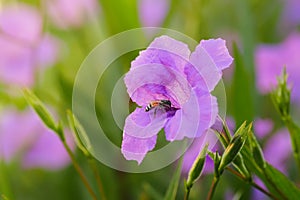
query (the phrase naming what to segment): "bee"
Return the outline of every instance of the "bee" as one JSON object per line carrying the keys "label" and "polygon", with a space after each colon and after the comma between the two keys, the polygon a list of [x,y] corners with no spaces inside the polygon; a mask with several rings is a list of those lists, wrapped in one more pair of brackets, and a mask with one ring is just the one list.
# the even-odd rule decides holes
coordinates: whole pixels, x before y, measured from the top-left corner
{"label": "bee", "polygon": [[158,101],[153,101],[148,104],[145,109],[145,112],[149,112],[151,110],[155,108],[167,109],[171,108],[171,101],[167,100],[156,100]]}

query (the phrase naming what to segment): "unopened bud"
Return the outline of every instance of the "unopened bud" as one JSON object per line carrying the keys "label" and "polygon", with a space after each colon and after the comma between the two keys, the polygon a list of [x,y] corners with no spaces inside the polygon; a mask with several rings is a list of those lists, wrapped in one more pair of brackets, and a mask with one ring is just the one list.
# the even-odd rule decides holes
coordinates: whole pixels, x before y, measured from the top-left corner
{"label": "unopened bud", "polygon": [[264,169],[266,166],[266,162],[264,158],[262,150],[254,134],[252,132],[250,135],[250,143],[253,156],[256,163],[261,169]]}
{"label": "unopened bud", "polygon": [[244,145],[246,141],[248,133],[250,130],[252,126],[252,124],[248,125],[250,126],[245,127],[246,123],[244,122],[237,131],[236,133],[225,150],[224,155],[223,153],[222,157],[219,168],[218,167],[219,172],[222,172],[226,166],[232,162],[236,157]]}
{"label": "unopened bud", "polygon": [[282,77],[278,77],[278,84],[276,89],[271,93],[271,97],[275,106],[277,110],[283,118],[287,117],[289,115],[290,111],[290,90],[287,85],[287,80],[288,76],[286,72],[286,69],[284,68],[283,72],[281,76]]}
{"label": "unopened bud", "polygon": [[92,150],[91,145],[86,133],[84,129],[78,120],[72,112],[68,110],[67,113],[69,125],[71,127],[73,136],[78,147],[84,154],[85,156],[90,157],[91,157],[90,151]]}
{"label": "unopened bud", "polygon": [[60,129],[59,125],[56,125],[54,118],[52,116],[45,106],[35,94],[31,91],[27,89],[23,90],[24,96],[27,101],[32,107],[41,119],[46,126],[50,129],[54,131],[60,138],[64,138],[62,131]]}
{"label": "unopened bud", "polygon": [[190,189],[198,178],[199,178],[204,167],[207,152],[208,144],[206,144],[202,151],[199,153],[191,168],[189,172],[188,178],[186,182],[186,188],[189,189]]}

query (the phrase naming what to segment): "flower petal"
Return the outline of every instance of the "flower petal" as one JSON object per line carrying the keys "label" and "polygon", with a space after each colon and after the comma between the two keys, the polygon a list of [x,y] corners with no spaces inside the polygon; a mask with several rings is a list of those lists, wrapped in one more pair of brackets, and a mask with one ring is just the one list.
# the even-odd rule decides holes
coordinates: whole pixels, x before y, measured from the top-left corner
{"label": "flower petal", "polygon": [[127,160],[136,160],[139,165],[144,158],[148,151],[151,151],[155,146],[157,138],[157,135],[152,136],[148,138],[137,138],[124,133],[123,136],[122,147],[121,149],[122,153]]}
{"label": "flower petal", "polygon": [[217,99],[208,92],[194,87],[191,97],[187,103],[183,105],[181,109],[177,111],[173,117],[169,119],[165,126],[165,131],[167,140],[171,141],[176,140],[180,140],[185,137],[192,138],[201,136],[207,130],[214,124],[217,117],[218,110]]}
{"label": "flower petal", "polygon": [[141,65],[150,64],[161,64],[167,67],[169,67],[178,70],[182,72],[183,70],[184,65],[188,62],[190,54],[190,51],[188,47],[185,43],[178,41],[170,37],[166,36],[163,36],[156,38],[149,46],[146,50],[140,52],[140,54],[131,64],[131,69],[132,69]]}
{"label": "flower petal", "polygon": [[233,60],[233,59],[230,55],[226,46],[226,41],[220,38],[216,39],[214,39],[204,40],[200,41],[200,46],[205,49],[210,56],[213,60],[218,69],[221,70],[228,68],[231,64]]}
{"label": "flower petal", "polygon": [[190,88],[189,84],[183,75],[175,70],[160,64],[146,64],[130,70],[126,75],[124,79],[125,83],[127,87],[127,91],[132,100],[141,106],[145,106],[152,101],[155,100],[169,99],[174,107],[178,107],[183,104],[189,99],[190,93]]}
{"label": "flower petal", "polygon": [[148,138],[157,134],[164,126],[167,120],[168,115],[167,111],[166,113],[163,109],[152,110],[146,113],[144,108],[136,108],[136,110],[129,115],[126,119],[124,129],[124,133],[131,136],[139,138]]}
{"label": "flower petal", "polygon": [[199,87],[205,90],[208,88],[209,92],[213,90],[220,80],[222,76],[222,69],[228,68],[232,61],[232,59],[225,45],[225,41],[220,39],[216,39],[218,40],[213,40],[201,41],[199,45],[197,46],[195,50],[191,55],[190,59],[190,63],[185,66],[184,72],[187,76],[187,78],[193,87]]}

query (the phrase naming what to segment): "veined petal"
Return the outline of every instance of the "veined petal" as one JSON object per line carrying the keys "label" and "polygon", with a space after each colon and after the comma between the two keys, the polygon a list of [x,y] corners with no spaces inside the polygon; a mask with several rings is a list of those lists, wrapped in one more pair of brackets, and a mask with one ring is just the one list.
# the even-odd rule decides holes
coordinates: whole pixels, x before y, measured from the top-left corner
{"label": "veined petal", "polygon": [[191,55],[190,59],[190,63],[186,65],[184,71],[187,76],[187,78],[193,87],[200,87],[204,89],[205,91],[206,87],[209,91],[212,91],[220,80],[222,75],[221,71],[219,70],[205,49],[198,45],[196,49]]}
{"label": "veined petal", "polygon": [[185,66],[184,72],[187,76],[187,78],[193,87],[198,87],[204,90],[208,88],[209,92],[213,90],[220,80],[222,76],[222,69],[228,68],[231,63],[233,59],[229,54],[227,49],[225,45],[225,41],[221,39],[214,40],[206,40],[201,41],[199,45],[197,46],[195,50],[191,55],[190,59],[190,63]]}
{"label": "veined petal", "polygon": [[194,87],[192,94],[191,92],[191,97],[187,103],[183,105],[181,109],[177,111],[173,117],[169,119],[165,126],[165,131],[167,140],[171,141],[176,140],[180,140],[185,137],[192,138],[201,136],[207,130],[214,124],[217,117],[218,110],[217,99],[208,92]]}
{"label": "veined petal", "polygon": [[183,104],[189,99],[190,93],[190,86],[188,82],[182,74],[172,69],[161,64],[145,64],[130,70],[126,75],[124,79],[125,83],[127,87],[127,91],[131,99],[139,105],[141,106],[145,106],[152,101],[155,100],[169,99],[174,107],[179,107]]}
{"label": "veined petal", "polygon": [[146,50],[142,51],[138,57],[131,63],[131,69],[133,69],[141,65],[149,64],[153,63],[157,64],[161,64],[167,67],[169,67],[182,72],[183,70],[184,65],[188,62],[190,54],[190,51],[188,47],[185,43],[178,41],[170,37],[166,36],[162,36],[157,38],[156,38],[149,46]]}
{"label": "veined petal", "polygon": [[139,165],[144,158],[148,151],[151,151],[155,146],[157,138],[157,135],[152,136],[148,138],[140,138],[134,137],[129,135],[124,132],[123,136],[122,147],[121,149],[122,153],[127,160],[136,160]]}
{"label": "veined petal", "polygon": [[218,38],[219,39],[214,39],[204,40],[200,41],[200,46],[205,49],[210,56],[213,60],[215,64],[220,71],[229,67],[231,64],[233,60],[233,59],[230,55],[226,46],[226,41],[222,39]]}

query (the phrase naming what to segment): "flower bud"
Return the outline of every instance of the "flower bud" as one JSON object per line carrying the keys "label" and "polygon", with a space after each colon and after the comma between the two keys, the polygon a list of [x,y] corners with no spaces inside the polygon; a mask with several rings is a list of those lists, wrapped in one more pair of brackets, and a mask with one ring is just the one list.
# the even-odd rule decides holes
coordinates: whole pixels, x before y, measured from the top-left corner
{"label": "flower bud", "polygon": [[222,172],[226,166],[232,162],[236,157],[244,145],[247,138],[248,133],[250,130],[252,126],[252,124],[251,124],[246,127],[246,122],[244,122],[237,131],[236,133],[225,150],[224,154],[222,156],[219,168],[218,169],[219,172]]}
{"label": "flower bud", "polygon": [[261,169],[264,169],[266,166],[266,162],[264,158],[262,150],[256,138],[252,132],[251,132],[250,136],[249,140],[250,138],[250,144],[253,156],[256,163]]}
{"label": "flower bud", "polygon": [[57,126],[54,119],[49,112],[46,107],[38,98],[33,92],[28,89],[23,90],[24,96],[28,103],[30,104],[41,119],[48,128],[54,131],[58,134],[60,138],[63,138],[62,134],[61,136],[61,131],[58,131],[59,128]]}
{"label": "flower bud", "polygon": [[190,189],[193,185],[195,181],[199,178],[203,169],[205,163],[206,157],[207,152],[208,144],[206,144],[202,151],[199,153],[191,168],[189,172],[188,179],[187,179],[185,187],[188,189]]}
{"label": "flower bud", "polygon": [[89,140],[84,129],[78,120],[72,112],[68,110],[67,112],[69,125],[71,127],[73,136],[78,147],[84,154],[85,156],[90,157],[91,157],[90,150],[91,152],[91,145]]}
{"label": "flower bud", "polygon": [[218,169],[221,161],[221,157],[217,151],[214,153],[213,161],[214,159],[214,172],[216,177],[219,177],[220,175],[220,174]]}
{"label": "flower bud", "polygon": [[271,97],[275,106],[277,110],[283,118],[288,117],[290,112],[290,90],[287,85],[287,78],[288,76],[286,72],[286,69],[284,68],[283,72],[281,76],[282,77],[278,77],[278,85],[276,89],[271,93]]}

